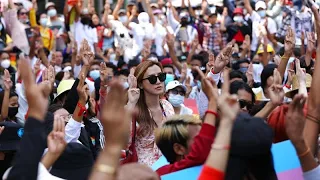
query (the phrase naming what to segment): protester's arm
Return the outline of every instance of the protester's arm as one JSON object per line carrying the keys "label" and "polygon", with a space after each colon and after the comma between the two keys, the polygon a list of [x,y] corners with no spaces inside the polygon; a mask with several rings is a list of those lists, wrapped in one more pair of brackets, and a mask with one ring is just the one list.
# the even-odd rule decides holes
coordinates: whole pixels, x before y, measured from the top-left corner
{"label": "protester's arm", "polygon": [[228,14],[230,15],[233,14],[235,8],[234,4],[229,1],[231,0],[224,0],[223,5],[224,3],[225,8],[226,6],[228,10]]}
{"label": "protester's arm", "polygon": [[315,48],[315,43],[316,43],[315,39],[314,35],[315,37],[314,33],[308,32],[307,33],[307,47],[305,56],[305,60],[306,66],[309,66],[311,62],[312,58],[312,53],[314,52]]}
{"label": "protester's arm", "polygon": [[53,125],[53,129],[49,135],[48,134],[47,141],[48,150],[47,152],[42,159],[41,162],[47,169],[51,169],[50,168],[60,156],[63,152],[67,144],[67,143],[65,140],[65,124],[64,120],[60,118],[61,119],[58,119],[54,120]]}
{"label": "protester's arm", "polygon": [[180,23],[178,23],[180,22],[176,20],[173,13],[173,9],[172,4],[170,8],[168,7],[169,8],[167,12],[167,20],[169,24],[173,30],[173,31],[177,31],[176,30]]}
{"label": "protester's arm", "polygon": [[303,171],[306,172],[316,168],[318,165],[313,157],[313,154],[303,136],[303,132],[305,123],[305,118],[303,113],[303,109],[306,101],[307,99],[303,94],[299,94],[294,97],[294,98],[292,102],[290,103],[286,118],[285,125],[287,134],[294,146],[296,150],[298,157],[299,157],[301,166]]}
{"label": "protester's arm", "polygon": [[110,91],[107,96],[108,103],[104,105],[102,110],[101,123],[103,124],[105,139],[106,137],[106,145],[104,150],[100,154],[93,168],[90,178],[90,180],[103,179],[115,179],[116,171],[119,165],[119,160],[121,151],[127,144],[129,138],[130,124],[130,120],[132,117],[129,111],[125,110],[124,106],[126,99],[126,97],[122,95],[125,94],[125,90],[120,82],[115,80],[110,85]]}
{"label": "protester's arm", "polygon": [[[306,143],[310,148],[313,156],[317,151],[316,150],[319,131],[320,109],[320,97],[318,92],[320,88],[320,45],[319,47],[320,42],[320,38],[317,38],[317,43],[318,45],[316,49],[316,54],[315,67],[313,75],[313,78],[310,90],[310,92],[308,100],[308,112],[307,119],[305,127],[304,135]],[[320,37],[320,19],[318,11],[313,5],[312,8],[311,8],[315,18],[316,29],[316,33],[317,37]]]}
{"label": "protester's arm", "polygon": [[110,10],[110,5],[108,0],[106,0],[105,3],[104,9],[104,13],[102,18],[102,22],[104,23],[107,28],[111,28],[111,23],[110,25],[108,17]]}
{"label": "protester's arm", "polygon": [[199,40],[197,36],[195,39],[194,37],[194,41],[193,39],[191,46],[191,49],[188,55],[186,63],[187,61],[187,64],[190,64],[191,61],[193,56],[195,53],[199,44]]}
{"label": "protester's arm", "polygon": [[1,110],[1,117],[0,121],[4,121],[8,116],[9,102],[10,91],[13,85],[12,81],[11,81],[9,72],[6,68],[4,71],[3,83],[4,85],[4,92],[2,105]]}
{"label": "protester's arm", "polygon": [[[188,0],[188,10],[191,16],[195,18],[196,16],[196,15],[191,4],[190,0]],[[184,2],[183,0],[182,2]]]}
{"label": "protester's arm", "polygon": [[117,20],[118,18],[118,13],[122,6],[123,6],[124,0],[118,0],[116,5],[113,11],[113,14],[112,14],[115,19]]}
{"label": "protester's arm", "polygon": [[167,36],[167,43],[169,50],[169,54],[174,66],[178,69],[178,70],[180,73],[182,69],[182,65],[179,61],[176,55],[174,47],[174,37],[173,35],[168,33]]}
{"label": "protester's arm", "polygon": [[28,115],[24,129],[24,134],[21,140],[20,144],[20,148],[17,153],[15,162],[9,174],[7,179],[37,179],[38,169],[38,165],[42,156],[45,145],[45,125],[43,122],[47,111],[48,105],[48,97],[51,92],[52,88],[50,81],[44,81],[40,84],[36,85],[34,77],[30,66],[29,61],[21,56],[20,61],[19,67],[24,67],[19,69],[22,80],[24,82],[26,98],[27,98],[29,108]]}
{"label": "protester's arm", "polygon": [[252,8],[249,0],[244,0],[244,6],[247,11],[250,15],[252,14],[253,10]]}
{"label": "protester's arm", "polygon": [[[229,72],[224,70],[224,81],[222,89],[222,94],[218,100],[218,104],[221,111],[221,116],[220,125],[216,136],[215,141],[212,145],[211,151],[209,155],[205,164],[205,168],[208,167],[220,172],[225,172],[228,160],[230,146],[231,140],[231,134],[234,121],[240,109],[239,105],[237,101],[237,97],[234,95],[231,96],[229,93]],[[204,180],[205,178],[203,172],[202,172],[199,179]]]}
{"label": "protester's arm", "polygon": [[145,3],[147,10],[147,12],[149,16],[151,24],[154,26],[155,26],[156,22],[154,16],[154,15],[150,6],[150,2],[145,0],[141,0]]}
{"label": "protester's arm", "polygon": [[291,27],[289,28],[288,29],[287,34],[285,38],[285,40],[284,51],[285,51],[283,56],[281,57],[281,61],[279,67],[278,66],[278,70],[280,73],[282,81],[284,78],[285,71],[290,57],[292,56],[295,45],[295,35]]}

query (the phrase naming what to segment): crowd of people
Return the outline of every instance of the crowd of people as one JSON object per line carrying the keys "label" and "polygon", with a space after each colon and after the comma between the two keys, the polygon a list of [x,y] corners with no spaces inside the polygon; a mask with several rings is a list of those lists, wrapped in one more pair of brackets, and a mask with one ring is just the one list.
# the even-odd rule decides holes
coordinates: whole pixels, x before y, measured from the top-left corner
{"label": "crowd of people", "polygon": [[[272,144],[290,140],[300,161],[304,180],[316,180],[320,178],[319,153],[320,96],[316,94],[320,87],[320,19],[319,8],[320,0],[203,0],[196,4],[191,0],[156,0],[117,1],[111,4],[106,0],[102,12],[97,12],[95,1],[67,0],[61,13],[53,2],[45,4],[45,13],[38,10],[38,0],[9,0],[1,2],[0,41],[0,70],[2,74],[0,97],[1,112],[0,121],[0,175],[4,180],[18,179],[39,180],[68,179],[72,180],[93,179],[158,179],[164,175],[203,164],[199,180],[246,179],[277,180],[271,149]],[[154,171],[150,168],[163,156],[169,163]],[[184,101],[195,102],[196,110]]]}

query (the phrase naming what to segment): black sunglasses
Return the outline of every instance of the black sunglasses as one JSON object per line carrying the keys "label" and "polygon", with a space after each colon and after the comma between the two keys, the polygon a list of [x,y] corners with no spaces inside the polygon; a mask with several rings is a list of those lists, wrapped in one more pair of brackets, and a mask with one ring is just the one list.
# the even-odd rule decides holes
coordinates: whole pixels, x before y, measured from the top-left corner
{"label": "black sunglasses", "polygon": [[21,12],[18,14],[23,15],[27,15],[29,13],[25,12]]}
{"label": "black sunglasses", "polygon": [[253,106],[253,104],[252,103],[245,100],[240,99],[239,101],[238,99],[239,104],[241,109],[247,107],[247,110],[251,110]]}
{"label": "black sunglasses", "polygon": [[178,95],[185,96],[185,91],[183,90],[172,89],[171,91],[170,89],[170,93],[171,93],[175,95],[180,94]]}
{"label": "black sunglasses", "polygon": [[152,75],[142,80],[148,80],[152,85],[157,83],[157,79],[159,79],[160,82],[164,82],[166,79],[166,73],[160,73],[157,75]]}

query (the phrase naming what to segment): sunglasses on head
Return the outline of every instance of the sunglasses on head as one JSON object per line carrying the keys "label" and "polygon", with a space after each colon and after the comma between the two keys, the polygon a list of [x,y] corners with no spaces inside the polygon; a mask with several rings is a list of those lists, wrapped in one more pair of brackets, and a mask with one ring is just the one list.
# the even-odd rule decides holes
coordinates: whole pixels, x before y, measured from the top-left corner
{"label": "sunglasses on head", "polygon": [[241,109],[246,107],[248,109],[246,110],[251,110],[253,106],[253,104],[252,103],[245,100],[240,99],[239,101],[238,99],[239,104]]}
{"label": "sunglasses on head", "polygon": [[151,83],[149,84],[156,84],[158,79],[159,79],[160,82],[164,82],[166,79],[166,73],[160,73],[157,75],[152,75],[142,80],[147,80]]}

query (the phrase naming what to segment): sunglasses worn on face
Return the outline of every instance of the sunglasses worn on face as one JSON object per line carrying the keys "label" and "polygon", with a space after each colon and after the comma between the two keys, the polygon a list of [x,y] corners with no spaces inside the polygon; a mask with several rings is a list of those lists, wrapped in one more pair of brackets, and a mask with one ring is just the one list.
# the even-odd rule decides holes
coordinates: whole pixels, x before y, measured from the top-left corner
{"label": "sunglasses worn on face", "polygon": [[170,93],[174,94],[175,95],[180,94],[178,95],[185,96],[185,91],[182,90],[182,91],[174,89],[169,91],[171,92]]}
{"label": "sunglasses worn on face", "polygon": [[240,99],[239,101],[238,99],[239,104],[241,109],[245,107],[248,109],[246,110],[251,110],[253,106],[253,104],[252,103],[245,100]]}
{"label": "sunglasses worn on face", "polygon": [[21,12],[20,15],[27,15],[27,12]]}
{"label": "sunglasses worn on face", "polygon": [[166,79],[166,73],[160,73],[157,75],[152,75],[142,80],[148,80],[152,85],[157,83],[158,78],[160,82],[164,82]]}

